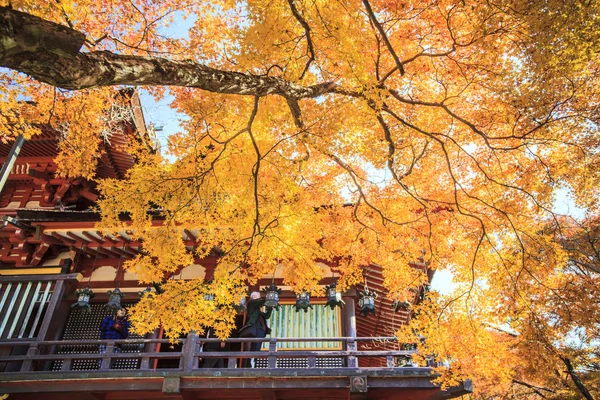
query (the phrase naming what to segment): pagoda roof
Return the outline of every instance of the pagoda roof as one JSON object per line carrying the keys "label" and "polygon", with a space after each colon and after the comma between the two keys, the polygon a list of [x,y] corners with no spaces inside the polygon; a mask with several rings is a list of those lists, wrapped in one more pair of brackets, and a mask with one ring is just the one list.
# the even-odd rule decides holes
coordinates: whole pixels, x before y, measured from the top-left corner
{"label": "pagoda roof", "polygon": [[[156,151],[157,145],[146,129],[140,101],[137,93],[132,89],[126,89],[118,92],[129,101],[131,111],[128,118],[120,122],[122,129],[114,129],[109,137],[102,141],[100,145],[101,156],[97,163],[96,178],[122,178],[128,169],[136,163],[136,159],[125,150],[128,143],[134,140],[143,141],[151,150]],[[60,132],[49,126],[43,126],[40,133],[26,140],[21,148],[9,180],[27,180],[26,175],[31,168],[38,170],[43,167],[46,172],[56,172],[56,166],[52,160],[59,153]],[[11,149],[13,143],[12,142],[0,142],[0,163],[4,163]],[[100,139],[100,131],[97,135]]]}

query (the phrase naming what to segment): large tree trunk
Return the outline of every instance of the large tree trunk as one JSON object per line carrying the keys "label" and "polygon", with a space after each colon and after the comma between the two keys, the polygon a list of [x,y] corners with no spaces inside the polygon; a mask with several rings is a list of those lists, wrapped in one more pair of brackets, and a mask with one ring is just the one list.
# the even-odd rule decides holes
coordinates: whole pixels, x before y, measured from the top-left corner
{"label": "large tree trunk", "polygon": [[0,6],[0,66],[12,69],[29,75],[37,80],[61,88],[75,90],[99,86],[126,85],[160,85],[194,87],[213,92],[260,96],[275,94],[290,99],[312,98],[327,93],[331,93],[337,85],[329,82],[310,86],[301,86],[276,77],[259,76],[215,69],[190,61],[174,61],[161,58],[121,55],[105,51],[79,52],[85,38],[84,34],[61,25],[24,13]]}

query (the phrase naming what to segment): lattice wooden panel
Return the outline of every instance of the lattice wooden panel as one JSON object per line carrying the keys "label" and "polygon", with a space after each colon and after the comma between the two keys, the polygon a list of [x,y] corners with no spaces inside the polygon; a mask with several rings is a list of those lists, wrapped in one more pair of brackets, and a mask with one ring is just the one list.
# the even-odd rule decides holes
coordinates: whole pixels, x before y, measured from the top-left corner
{"label": "lattice wooden panel", "polygon": [[[300,358],[281,358],[277,359],[276,364],[276,368],[291,368],[295,369],[304,368],[308,368],[308,362],[307,358],[298,357]],[[344,362],[343,358],[339,357],[320,357],[316,359],[316,368],[340,368],[344,366]],[[255,368],[267,368],[268,362],[266,358],[260,358],[255,360]]]}
{"label": "lattice wooden panel", "polygon": [[[100,340],[100,334],[99,328],[102,321],[108,314],[103,304],[92,304],[90,313],[78,310],[71,310],[67,322],[62,338],[64,340]],[[99,346],[95,344],[83,344],[77,345],[61,346],[57,352],[59,354],[99,354]],[[113,361],[110,369],[126,370],[139,368],[140,359],[122,359]],[[71,370],[93,370],[98,369],[98,360],[74,360],[72,364]],[[121,345],[121,352],[126,353],[133,353],[142,351],[140,345],[134,344]],[[58,360],[53,363],[52,370],[60,370],[62,366],[62,361]],[[142,338],[141,336],[130,333],[128,339]],[[123,304],[124,307],[128,307],[134,304]]]}

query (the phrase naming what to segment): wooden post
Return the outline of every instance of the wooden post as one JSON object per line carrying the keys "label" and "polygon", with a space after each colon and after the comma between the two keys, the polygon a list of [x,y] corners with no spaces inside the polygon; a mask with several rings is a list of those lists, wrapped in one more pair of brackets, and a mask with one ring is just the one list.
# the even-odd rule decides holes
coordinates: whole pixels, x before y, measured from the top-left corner
{"label": "wooden post", "polygon": [[64,359],[62,364],[61,367],[61,371],[70,371],[72,367],[72,359]]}
{"label": "wooden post", "polygon": [[[358,366],[358,361],[356,356],[352,355],[348,355],[347,358],[347,364],[348,368],[357,368]],[[357,350],[357,344],[355,340],[351,339],[349,339],[347,343],[347,348],[345,349],[349,352],[356,352]]]}
{"label": "wooden post", "polygon": [[[143,352],[147,353],[152,352],[160,352],[160,344],[156,343],[148,342],[143,348]],[[140,365],[140,370],[146,370],[150,369],[150,356],[143,356]],[[156,329],[148,339],[158,339],[159,333],[162,330]],[[159,360],[154,358],[153,369],[156,369],[156,361]]]}
{"label": "wooden post", "polygon": [[[350,338],[346,343],[346,351],[357,351],[357,345],[355,340],[357,333],[356,326],[355,303],[354,297],[349,297],[347,296],[343,298],[345,303],[344,308],[345,321],[345,325],[347,330],[345,336]],[[358,361],[356,356],[350,355],[347,358],[347,368],[358,368]]]}
{"label": "wooden post", "polygon": [[99,369],[102,370],[109,370],[111,366],[111,362],[114,351],[115,345],[114,341],[109,341],[107,345],[106,344],[106,349],[102,359],[101,364]]}
{"label": "wooden post", "polygon": [[[27,359],[22,362],[21,368],[21,372],[32,371],[33,367],[33,362],[31,359]],[[36,355],[39,353],[39,349],[37,343],[33,343],[29,348],[27,352],[28,357]]]}
{"label": "wooden post", "polygon": [[190,332],[187,337],[183,346],[182,351],[182,360],[180,364],[181,368],[186,372],[191,372],[194,366],[197,354],[196,347],[198,343],[198,337],[196,332]]}
{"label": "wooden post", "polygon": [[50,302],[46,310],[43,321],[38,332],[37,339],[39,341],[45,340],[47,334],[48,328],[52,320],[55,315],[64,294],[65,287],[63,279],[56,281],[52,294]]}
{"label": "wooden post", "polygon": [[229,368],[233,369],[236,368],[237,358],[235,357],[228,357],[228,370]]}
{"label": "wooden post", "polygon": [[275,353],[277,349],[277,342],[275,338],[270,338],[269,343],[269,349],[268,364],[268,368],[273,369],[277,368],[276,367],[276,355],[272,353]]}
{"label": "wooden post", "polygon": [[394,361],[395,357],[393,356],[386,356],[386,365],[388,368],[392,368],[395,367],[395,363]]}

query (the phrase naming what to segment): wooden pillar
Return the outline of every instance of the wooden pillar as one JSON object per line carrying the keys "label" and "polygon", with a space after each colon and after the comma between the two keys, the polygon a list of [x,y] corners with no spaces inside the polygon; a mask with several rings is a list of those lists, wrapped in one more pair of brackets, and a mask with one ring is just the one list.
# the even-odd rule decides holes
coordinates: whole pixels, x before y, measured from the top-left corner
{"label": "wooden pillar", "polygon": [[[343,306],[346,330],[345,335],[346,337],[350,338],[346,344],[346,351],[357,351],[357,346],[356,341],[352,340],[352,338],[356,338],[357,332],[356,324],[355,303],[354,297],[346,296],[343,299],[345,303],[344,308]],[[347,367],[352,368],[358,367],[358,359],[354,356],[347,356]]]}
{"label": "wooden pillar", "polygon": [[343,309],[344,313],[345,325],[346,329],[345,336],[355,338],[357,334],[356,324],[355,303],[355,298],[348,296],[344,296],[343,299],[345,303]]}

